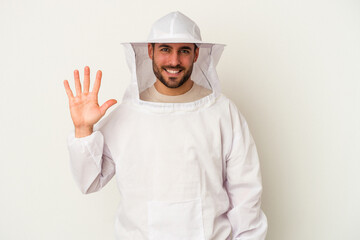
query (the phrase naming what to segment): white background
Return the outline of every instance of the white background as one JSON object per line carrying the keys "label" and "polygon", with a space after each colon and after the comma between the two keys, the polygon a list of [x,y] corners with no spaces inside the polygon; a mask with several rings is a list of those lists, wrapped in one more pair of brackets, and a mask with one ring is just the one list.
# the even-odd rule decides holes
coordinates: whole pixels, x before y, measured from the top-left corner
{"label": "white background", "polygon": [[0,158],[0,239],[7,240],[114,239],[114,219],[119,196],[114,179],[100,192],[89,195],[81,195],[70,174],[66,138],[72,128],[67,99],[63,86],[63,80],[68,78],[73,88],[73,69],[79,69],[82,75],[85,64],[92,69],[92,80],[97,69],[103,70],[103,81],[100,93],[100,103],[112,97],[121,101],[122,94],[129,81],[129,74],[120,42],[145,40],[153,22],[170,11],[179,10],[197,22],[201,29],[204,41],[228,44],[218,66],[223,92],[233,99],[247,119],[258,147],[264,183],[263,208],[269,220],[268,240],[360,240],[359,218],[360,214],[360,82],[360,2],[356,0],[249,0],[215,1],[203,0],[163,1],[159,0],[105,1],[36,0],[28,1],[0,0]]}

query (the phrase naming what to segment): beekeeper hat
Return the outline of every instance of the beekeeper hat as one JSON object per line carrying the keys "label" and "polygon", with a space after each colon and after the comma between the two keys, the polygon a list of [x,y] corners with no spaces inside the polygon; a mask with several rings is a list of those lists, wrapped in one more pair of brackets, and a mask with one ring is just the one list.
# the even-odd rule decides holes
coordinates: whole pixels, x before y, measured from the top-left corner
{"label": "beekeeper hat", "polygon": [[147,41],[122,43],[124,44],[127,62],[131,73],[131,83],[125,93],[123,100],[131,99],[141,104],[146,104],[139,99],[139,94],[146,89],[154,84],[156,78],[153,72],[152,61],[148,54],[148,43],[195,43],[200,49],[197,61],[194,64],[191,79],[200,86],[210,89],[213,93],[206,98],[213,98],[219,95],[221,91],[217,74],[215,69],[222,53],[225,45],[207,42],[203,42],[201,38],[200,30],[196,23],[183,14],[177,11],[168,14],[158,20],[153,24],[149,35]]}
{"label": "beekeeper hat", "polygon": [[176,11],[177,12],[172,12],[161,18],[154,23],[149,34],[147,42],[152,43],[164,43],[168,42],[177,43],[196,43],[198,44],[203,43],[201,37],[200,30],[196,23],[186,16],[180,12]]}

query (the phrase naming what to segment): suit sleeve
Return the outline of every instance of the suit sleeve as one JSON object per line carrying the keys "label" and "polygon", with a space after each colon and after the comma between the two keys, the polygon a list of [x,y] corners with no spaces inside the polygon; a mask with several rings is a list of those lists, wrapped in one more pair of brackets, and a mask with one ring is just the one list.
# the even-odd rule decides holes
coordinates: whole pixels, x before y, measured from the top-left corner
{"label": "suit sleeve", "polygon": [[82,193],[86,194],[98,191],[108,183],[115,174],[115,165],[111,155],[110,151],[104,141],[104,137],[100,131],[94,131],[91,135],[81,138],[75,138],[74,133],[70,134],[68,138],[68,147],[70,158],[70,165],[73,176]]}
{"label": "suit sleeve", "polygon": [[232,226],[232,232],[233,240],[265,240],[267,229],[267,219],[261,208],[262,181],[258,156],[255,144],[248,127],[247,123],[243,117],[233,104],[231,113],[232,115],[232,139],[231,148],[226,159],[226,180],[225,184],[230,199],[231,207],[227,214],[227,216]]}

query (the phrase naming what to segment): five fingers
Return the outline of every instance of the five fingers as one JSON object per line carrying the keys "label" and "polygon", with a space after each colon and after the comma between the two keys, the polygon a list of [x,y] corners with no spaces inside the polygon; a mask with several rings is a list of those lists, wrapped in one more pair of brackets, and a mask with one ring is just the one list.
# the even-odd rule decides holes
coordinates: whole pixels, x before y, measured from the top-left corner
{"label": "five fingers", "polygon": [[[89,92],[90,84],[90,69],[87,65],[84,70],[84,75],[83,90],[84,94]],[[74,78],[76,94],[78,96],[82,93],[81,84],[78,70],[74,70]],[[99,91],[101,83],[102,73],[100,70],[97,73],[93,88],[93,92],[97,94]],[[67,94],[69,98],[74,96],[72,91],[67,80],[64,81],[64,86]]]}

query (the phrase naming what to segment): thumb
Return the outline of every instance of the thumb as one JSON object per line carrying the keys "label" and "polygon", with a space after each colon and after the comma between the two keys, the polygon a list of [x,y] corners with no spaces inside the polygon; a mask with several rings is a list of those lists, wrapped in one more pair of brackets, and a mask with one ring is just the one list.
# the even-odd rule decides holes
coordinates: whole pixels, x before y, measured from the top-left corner
{"label": "thumb", "polygon": [[109,108],[118,102],[114,99],[111,99],[105,102],[105,103],[101,105],[100,110],[102,117],[105,114],[108,109]]}

